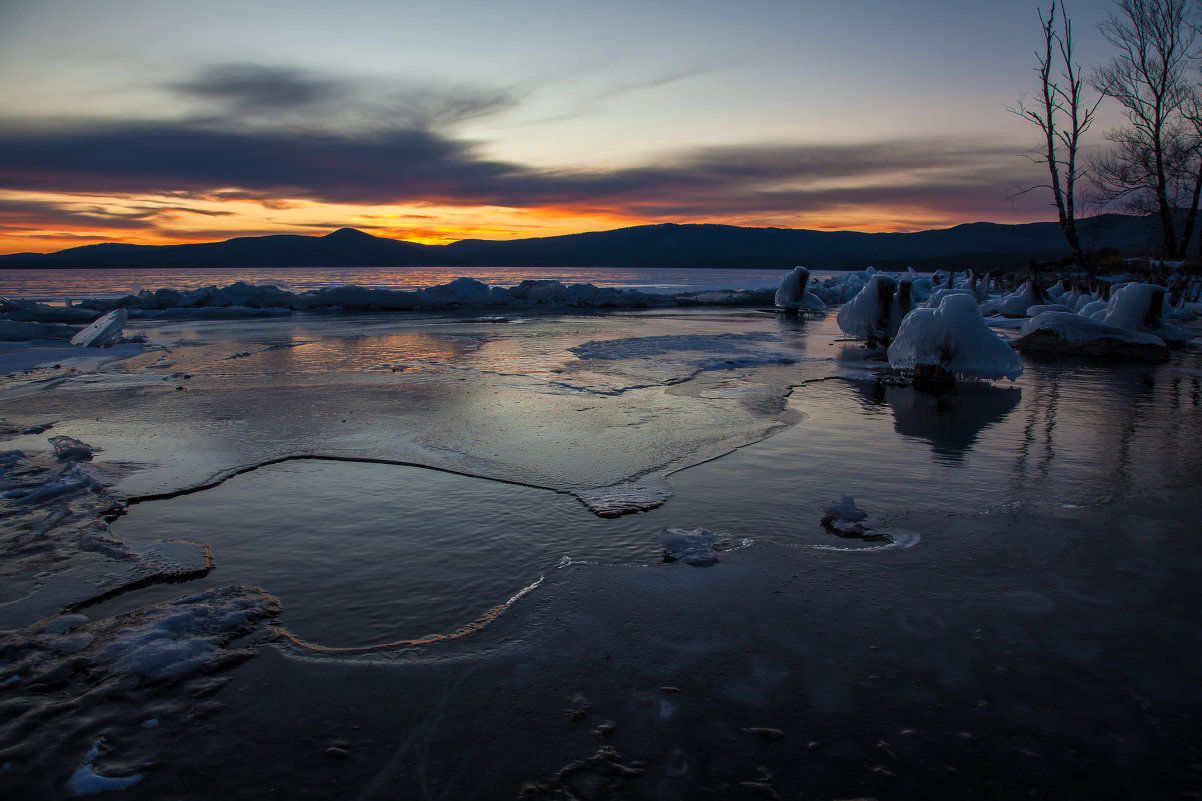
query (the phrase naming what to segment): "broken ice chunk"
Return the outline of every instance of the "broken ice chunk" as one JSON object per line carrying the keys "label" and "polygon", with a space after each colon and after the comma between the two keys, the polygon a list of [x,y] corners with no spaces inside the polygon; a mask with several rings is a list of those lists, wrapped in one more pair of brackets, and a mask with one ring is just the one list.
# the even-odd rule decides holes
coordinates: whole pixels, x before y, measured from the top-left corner
{"label": "broken ice chunk", "polygon": [[103,315],[70,339],[70,344],[82,347],[102,347],[110,343],[120,335],[122,329],[127,321],[127,312],[122,308]]}
{"label": "broken ice chunk", "polygon": [[842,495],[837,499],[824,504],[821,510],[822,514],[821,522],[826,525],[844,534],[861,535],[865,533],[865,527],[859,522],[867,519],[869,513],[855,505],[853,495]]}
{"label": "broken ice chunk", "polygon": [[76,459],[87,461],[91,459],[95,449],[89,444],[68,436],[57,436],[47,439],[53,447],[57,458],[61,460]]}
{"label": "broken ice chunk", "polygon": [[659,542],[663,546],[667,561],[677,561],[696,566],[711,565],[717,562],[719,558],[714,545],[725,538],[707,529],[700,528],[691,530],[677,529],[663,529],[658,536]]}

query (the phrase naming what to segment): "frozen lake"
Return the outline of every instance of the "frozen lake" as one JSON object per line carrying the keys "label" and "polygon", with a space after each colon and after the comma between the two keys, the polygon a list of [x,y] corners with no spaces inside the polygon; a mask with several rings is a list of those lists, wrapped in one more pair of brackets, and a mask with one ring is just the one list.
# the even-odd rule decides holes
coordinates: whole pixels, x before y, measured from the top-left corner
{"label": "frozen lake", "polygon": [[[1153,706],[1196,720],[1197,634],[1189,627],[1202,544],[1181,532],[1202,464],[1202,361],[1196,347],[1150,367],[1028,358],[1021,379],[933,394],[879,380],[883,355],[841,338],[831,312],[799,318],[751,309],[686,308],[585,313],[309,314],[250,321],[132,321],[126,332],[146,335],[146,351],[99,365],[48,365],[2,379],[7,445],[49,465],[46,437],[68,435],[99,448],[87,470],[132,505],[106,529],[174,581],[134,572],[128,576],[36,533],[97,524],[93,505],[11,506],[0,630],[31,627],[55,578],[76,570],[80,613],[119,632],[147,606],[224,587],[256,587],[280,600],[253,658],[230,672],[213,668],[169,685],[125,680],[100,663],[36,662],[17,644],[0,693],[13,714],[0,736],[1,782],[19,793],[56,795],[99,737],[108,743],[95,769],[111,776],[144,775],[125,798],[171,795],[218,760],[229,770],[198,798],[260,783],[293,794],[328,781],[357,797],[488,797],[487,786],[503,797],[608,742],[646,767],[611,797],[675,797],[697,783],[754,781],[756,764],[788,777],[817,741],[830,755],[814,779],[831,797],[889,793],[874,764],[905,774],[874,742],[905,755],[905,728],[929,739],[906,759],[919,774],[936,751],[964,771],[954,787],[972,793],[1000,770],[1054,792],[1067,786],[1045,770],[988,761],[1016,746],[1008,730],[1035,731],[1021,747],[1051,755],[1067,747],[1070,710],[1107,708],[1134,687]],[[913,532],[903,547],[836,536],[819,524],[820,506],[846,492],[873,515],[873,524]],[[659,530],[702,527],[730,536],[730,549],[712,569],[663,563]],[[1080,766],[1110,759],[1107,730],[1130,741],[1147,721],[1136,711],[1082,725]],[[1141,777],[1178,770],[1177,728],[1148,740],[1163,756],[1129,749],[1116,770]],[[484,741],[513,740],[492,753],[466,734],[475,725]],[[612,740],[591,730],[608,718],[619,727]],[[67,654],[76,643],[32,634]]]}

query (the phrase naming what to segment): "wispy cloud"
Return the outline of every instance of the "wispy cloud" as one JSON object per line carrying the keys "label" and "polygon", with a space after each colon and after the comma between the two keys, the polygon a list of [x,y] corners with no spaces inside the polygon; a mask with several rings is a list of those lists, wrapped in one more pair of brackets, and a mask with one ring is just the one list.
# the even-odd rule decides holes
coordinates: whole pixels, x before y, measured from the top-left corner
{"label": "wispy cloud", "polygon": [[[64,224],[90,219],[114,228],[151,225],[175,214],[221,214],[189,206],[187,200],[252,200],[267,208],[284,209],[298,201],[368,206],[414,204],[563,209],[655,219],[773,219],[840,207],[897,206],[991,210],[1003,205],[1006,190],[1027,165],[1015,157],[1022,145],[973,139],[899,140],[849,144],[753,144],[695,149],[662,155],[655,163],[612,169],[546,169],[486,157],[481,145],[456,134],[459,123],[511,107],[521,99],[513,90],[400,82],[371,87],[295,69],[225,63],[164,87],[177,96],[196,101],[195,114],[173,121],[74,121],[0,120],[0,185],[25,192],[168,196],[180,199],[177,206],[108,210],[49,204],[27,209],[30,215]],[[361,111],[354,124],[326,125],[343,108]]]}

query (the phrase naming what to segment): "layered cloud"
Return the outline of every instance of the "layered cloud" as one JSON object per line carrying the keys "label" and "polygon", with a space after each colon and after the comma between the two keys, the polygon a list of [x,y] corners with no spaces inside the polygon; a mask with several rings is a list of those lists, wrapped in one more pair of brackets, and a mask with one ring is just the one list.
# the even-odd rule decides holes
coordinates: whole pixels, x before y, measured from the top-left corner
{"label": "layered cloud", "polygon": [[[427,205],[569,210],[648,220],[804,221],[806,214],[845,208],[955,209],[972,216],[988,216],[1004,205],[1005,192],[1023,166],[1020,144],[954,140],[887,140],[865,144],[754,144],[694,149],[662,155],[655,163],[602,169],[546,169],[488,157],[485,145],[466,138],[459,130],[465,121],[510,110],[520,103],[521,90],[407,83],[352,82],[291,69],[245,64],[211,66],[185,80],[162,85],[179,111],[172,119],[42,121],[11,119],[0,121],[0,186],[26,193],[254,200],[266,205],[302,202],[366,206]],[[115,229],[170,217],[171,206],[113,212],[95,209],[96,224]],[[67,216],[80,223],[81,210],[46,202],[26,212],[48,222]],[[195,211],[184,204],[175,213]]]}

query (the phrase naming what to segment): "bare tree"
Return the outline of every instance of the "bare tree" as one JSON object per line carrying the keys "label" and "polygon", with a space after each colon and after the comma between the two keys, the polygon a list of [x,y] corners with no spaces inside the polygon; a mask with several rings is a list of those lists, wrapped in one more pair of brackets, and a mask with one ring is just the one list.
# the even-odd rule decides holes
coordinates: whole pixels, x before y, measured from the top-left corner
{"label": "bare tree", "polygon": [[1196,34],[1191,22],[1192,0],[1116,0],[1116,8],[1100,27],[1102,34],[1119,52],[1112,61],[1095,71],[1090,81],[1099,92],[1120,102],[1129,125],[1106,134],[1116,147],[1090,161],[1091,176],[1104,205],[1119,205],[1128,210],[1158,216],[1162,228],[1163,248],[1168,258],[1182,257],[1193,233],[1202,186],[1202,108],[1196,86],[1188,77]]}
{"label": "bare tree", "polygon": [[1045,20],[1041,9],[1039,15],[1044,36],[1044,48],[1036,53],[1040,90],[1038,105],[1029,107],[1021,98],[1018,105],[1007,109],[1039,126],[1045,141],[1031,151],[1033,161],[1048,165],[1050,183],[1021,189],[1020,193],[1037,189],[1050,189],[1061,227],[1071,251],[1073,262],[1083,264],[1084,258],[1076,226],[1077,201],[1075,191],[1077,181],[1082,175],[1077,166],[1081,136],[1091,126],[1101,95],[1088,107],[1083,101],[1082,67],[1074,61],[1071,25],[1063,5],[1060,10],[1060,28],[1056,28],[1056,4],[1054,0]]}

